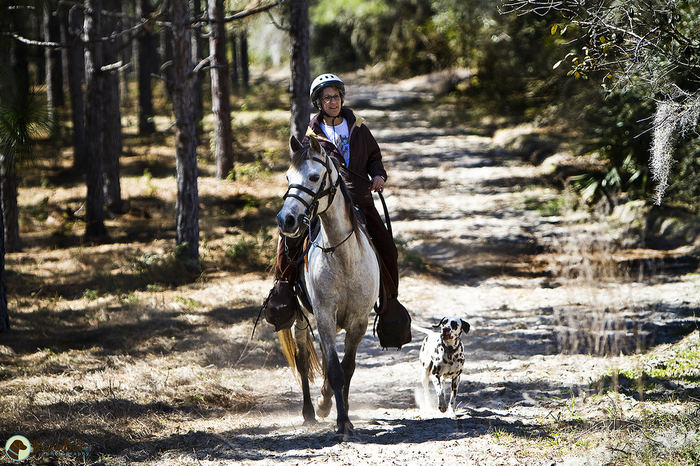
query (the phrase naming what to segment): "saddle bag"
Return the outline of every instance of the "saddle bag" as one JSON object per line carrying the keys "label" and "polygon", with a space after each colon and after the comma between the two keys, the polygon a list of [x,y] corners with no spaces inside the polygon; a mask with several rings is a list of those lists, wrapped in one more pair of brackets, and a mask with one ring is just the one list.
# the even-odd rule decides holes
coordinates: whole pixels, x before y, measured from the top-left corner
{"label": "saddle bag", "polygon": [[263,305],[265,316],[265,320],[274,326],[276,331],[278,331],[291,328],[295,321],[297,316],[301,312],[300,307],[295,291],[295,285],[288,281],[280,279],[275,282],[273,287]]}
{"label": "saddle bag", "polygon": [[411,331],[411,318],[406,308],[400,303],[396,297],[392,297],[387,300],[383,312],[377,316],[378,322],[375,319],[376,332],[379,338],[380,343],[383,348],[400,348],[404,345],[411,342],[412,338]]}
{"label": "saddle bag", "polygon": [[400,349],[404,345],[411,342],[412,338],[411,331],[411,317],[407,310],[398,300],[396,286],[391,278],[389,273],[379,255],[377,258],[380,265],[380,291],[379,302],[375,307],[376,316],[374,324],[374,329],[379,338],[380,344],[384,349],[389,348],[395,348]]}

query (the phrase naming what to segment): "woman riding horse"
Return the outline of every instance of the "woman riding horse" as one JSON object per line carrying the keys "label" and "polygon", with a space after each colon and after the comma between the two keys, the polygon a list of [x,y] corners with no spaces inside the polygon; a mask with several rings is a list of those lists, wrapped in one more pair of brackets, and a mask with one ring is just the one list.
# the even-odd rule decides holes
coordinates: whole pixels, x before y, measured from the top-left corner
{"label": "woman riding horse", "polygon": [[[366,226],[376,250],[393,284],[393,290],[398,290],[398,253],[392,236],[385,226],[374,205],[372,192],[382,192],[387,179],[379,146],[362,118],[356,116],[350,108],[342,107],[345,100],[345,86],[341,79],[332,74],[321,74],[313,82],[309,91],[313,106],[320,111],[311,120],[304,143],[308,145],[308,136],[315,136],[326,152],[339,160],[343,171],[351,176],[353,202],[362,212],[366,220]],[[299,258],[303,251],[304,237],[292,238],[281,236],[278,246],[274,286],[264,305],[266,320],[275,326],[276,331],[291,327],[296,303],[293,288],[298,278]],[[397,293],[389,296],[389,300],[396,298]]]}

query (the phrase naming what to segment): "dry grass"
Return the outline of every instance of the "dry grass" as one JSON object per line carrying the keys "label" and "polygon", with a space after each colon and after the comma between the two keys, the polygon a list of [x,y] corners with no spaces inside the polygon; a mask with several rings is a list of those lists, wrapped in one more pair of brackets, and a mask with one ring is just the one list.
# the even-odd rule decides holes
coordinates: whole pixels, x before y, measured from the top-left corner
{"label": "dry grass", "polygon": [[[237,125],[237,182],[213,179],[214,169],[206,151],[200,147],[200,274],[187,274],[174,258],[175,160],[171,134],[164,133],[149,141],[138,139],[127,127],[122,172],[123,215],[109,215],[107,226],[110,236],[99,244],[83,240],[84,222],[80,211],[86,191],[82,181],[71,169],[70,152],[40,160],[23,173],[19,196],[23,250],[6,256],[11,330],[0,338],[0,439],[21,433],[46,448],[67,443],[90,451],[90,458],[110,458],[131,447],[149,458],[179,442],[179,435],[190,430],[205,430],[204,424],[213,420],[223,426],[230,417],[271,402],[274,393],[252,392],[246,368],[253,367],[262,375],[285,362],[269,326],[259,325],[255,339],[250,339],[263,292],[256,284],[268,278],[273,258],[276,230],[273,216],[279,208],[285,138],[277,133],[288,123],[273,113],[271,119],[259,114]],[[84,462],[82,457],[50,458],[59,463]],[[169,126],[167,120],[158,120],[159,128]],[[41,463],[40,455],[29,459]]]}

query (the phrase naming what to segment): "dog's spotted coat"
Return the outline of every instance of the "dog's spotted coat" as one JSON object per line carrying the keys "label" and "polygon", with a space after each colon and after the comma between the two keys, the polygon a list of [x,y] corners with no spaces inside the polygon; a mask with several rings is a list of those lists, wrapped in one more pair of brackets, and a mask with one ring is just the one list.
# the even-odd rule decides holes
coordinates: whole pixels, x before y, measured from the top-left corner
{"label": "dog's spotted coat", "polygon": [[[469,332],[471,326],[466,321],[455,317],[444,317],[439,324],[432,326],[437,332],[429,332],[423,341],[419,358],[424,370],[423,384],[426,400],[429,399],[429,380],[434,385],[438,400],[438,407],[441,412],[446,412],[449,405],[454,415],[458,387],[465,360],[464,349],[461,340],[461,336]],[[443,384],[447,379],[451,380],[451,385],[449,403],[446,400],[443,388]]]}

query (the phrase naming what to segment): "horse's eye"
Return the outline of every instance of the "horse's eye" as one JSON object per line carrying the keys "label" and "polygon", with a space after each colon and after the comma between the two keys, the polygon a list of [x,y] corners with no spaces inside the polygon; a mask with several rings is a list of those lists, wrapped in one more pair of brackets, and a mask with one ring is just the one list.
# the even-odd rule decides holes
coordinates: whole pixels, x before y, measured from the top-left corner
{"label": "horse's eye", "polygon": [[313,174],[309,176],[309,180],[312,182],[316,182],[320,179],[320,175],[317,174]]}

